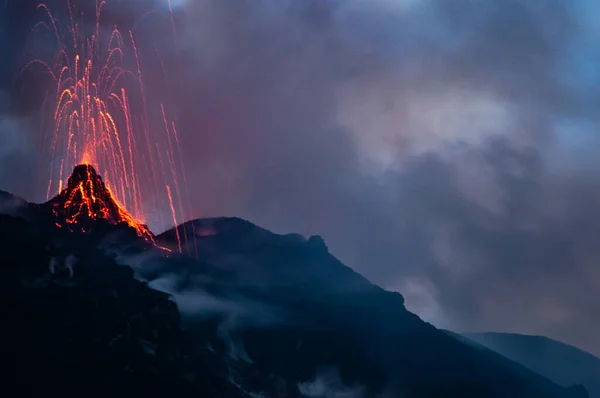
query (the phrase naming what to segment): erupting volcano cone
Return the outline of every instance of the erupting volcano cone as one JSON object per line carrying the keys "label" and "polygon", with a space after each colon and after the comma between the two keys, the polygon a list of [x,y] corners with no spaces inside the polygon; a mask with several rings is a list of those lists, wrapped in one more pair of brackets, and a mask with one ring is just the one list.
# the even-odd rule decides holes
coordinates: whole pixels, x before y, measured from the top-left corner
{"label": "erupting volcano cone", "polygon": [[52,210],[57,219],[57,226],[65,227],[74,232],[90,232],[100,222],[116,225],[124,223],[135,229],[138,235],[147,240],[153,240],[152,234],[146,226],[136,221],[117,201],[93,166],[86,164],[76,166],[68,179],[66,188],[62,190],[59,194],[48,202],[52,206]]}

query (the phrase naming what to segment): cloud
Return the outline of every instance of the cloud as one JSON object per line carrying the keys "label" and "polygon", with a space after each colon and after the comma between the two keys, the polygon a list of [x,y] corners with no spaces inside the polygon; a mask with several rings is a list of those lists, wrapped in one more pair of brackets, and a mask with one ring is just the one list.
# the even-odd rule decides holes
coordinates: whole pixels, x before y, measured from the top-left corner
{"label": "cloud", "polygon": [[359,398],[367,396],[365,393],[365,388],[361,386],[346,386],[342,381],[336,368],[325,368],[319,370],[313,381],[307,382],[299,383],[298,387],[301,394],[306,397],[325,398]]}
{"label": "cloud", "polygon": [[30,193],[35,191],[34,168],[31,143],[29,134],[30,130],[29,121],[27,118],[15,116],[9,112],[8,95],[4,92],[0,90],[0,190],[22,193]]}
{"label": "cloud", "polygon": [[[402,291],[418,280],[421,287],[409,290],[407,306],[426,302],[422,315],[441,325],[462,329],[522,330],[550,335],[598,351],[593,339],[600,325],[583,324],[579,313],[592,314],[588,300],[597,290],[588,283],[592,260],[581,261],[583,242],[591,240],[579,225],[592,224],[596,191],[591,162],[584,164],[557,134],[557,127],[574,130],[573,118],[597,126],[594,113],[582,114],[581,103],[591,94],[568,80],[572,47],[584,34],[576,7],[552,0],[543,7],[517,1],[325,2],[281,2],[207,1],[192,2],[185,7],[186,28],[180,32],[186,79],[185,103],[180,110],[186,165],[195,182],[190,186],[196,216],[237,215],[282,232],[320,233],[340,258],[375,282]],[[574,191],[582,194],[569,204]]]}
{"label": "cloud", "polygon": [[[548,335],[599,353],[596,295],[600,278],[596,271],[600,189],[598,182],[598,105],[600,81],[594,67],[597,56],[591,0],[531,2],[515,0],[498,1],[388,0],[368,1],[286,0],[191,0],[173,3],[179,47],[172,64],[180,63],[183,84],[172,88],[179,131],[194,216],[238,215],[278,232],[296,232],[323,235],[333,253],[374,282],[406,293],[408,306],[439,326],[463,330],[510,330]],[[152,102],[167,94],[153,90]],[[169,224],[154,222],[153,229],[167,228]],[[162,8],[168,2],[152,2]]]}

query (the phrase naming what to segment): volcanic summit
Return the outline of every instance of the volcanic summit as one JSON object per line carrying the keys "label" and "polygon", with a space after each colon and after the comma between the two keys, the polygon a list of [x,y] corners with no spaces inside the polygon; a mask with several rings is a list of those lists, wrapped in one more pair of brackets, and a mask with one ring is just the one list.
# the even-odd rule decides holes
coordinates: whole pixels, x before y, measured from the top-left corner
{"label": "volcanic summit", "polygon": [[147,240],[152,240],[152,234],[146,226],[136,220],[120,205],[93,166],[86,164],[81,164],[76,166],[67,181],[67,186],[55,197],[48,202],[56,218],[56,224],[73,232],[91,232],[98,222],[107,223],[113,225],[126,224],[135,229],[139,236]]}

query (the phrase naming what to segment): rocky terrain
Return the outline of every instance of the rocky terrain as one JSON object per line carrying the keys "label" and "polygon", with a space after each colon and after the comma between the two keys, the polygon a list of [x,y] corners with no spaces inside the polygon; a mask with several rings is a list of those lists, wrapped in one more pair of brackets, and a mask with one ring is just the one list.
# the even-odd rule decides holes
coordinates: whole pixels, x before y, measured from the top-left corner
{"label": "rocky terrain", "polygon": [[[530,398],[585,398],[588,393],[581,387],[567,388],[490,351],[458,339],[419,319],[405,308],[402,294],[382,290],[337,260],[320,237],[305,238],[298,235],[277,235],[239,218],[217,218],[192,221],[152,238],[152,244],[124,219],[118,222],[98,216],[97,223],[79,231],[56,221],[55,207],[69,208],[69,217],[88,210],[86,203],[30,204],[5,192],[0,195],[0,290],[3,319],[0,340],[4,387],[23,396],[54,394],[83,397],[104,397],[108,395],[234,397],[254,396],[279,397]],[[83,192],[80,197],[87,201],[105,194],[96,190],[92,196]],[[86,224],[95,220],[86,216]]]}

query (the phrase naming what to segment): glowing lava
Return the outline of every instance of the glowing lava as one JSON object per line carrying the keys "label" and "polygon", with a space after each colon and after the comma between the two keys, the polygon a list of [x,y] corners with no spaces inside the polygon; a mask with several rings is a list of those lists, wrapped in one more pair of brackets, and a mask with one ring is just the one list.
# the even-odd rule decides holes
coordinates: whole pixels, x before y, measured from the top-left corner
{"label": "glowing lava", "polygon": [[[109,2],[114,7],[118,7],[118,2],[106,0],[95,0],[95,15],[88,19],[83,12],[90,12],[88,0],[65,0],[66,12],[55,17],[49,7],[41,2],[38,7],[44,18],[33,28],[32,35],[39,30],[47,41],[50,36],[56,44],[56,52],[52,60],[33,59],[22,71],[38,66],[53,82],[42,107],[44,138],[42,147],[48,149],[49,173],[46,200],[59,193],[51,202],[63,226],[75,231],[87,231],[92,221],[105,220],[112,224],[126,222],[145,238],[152,236],[148,228],[136,221],[150,215],[154,217],[153,221],[162,226],[171,222],[176,225],[189,215],[189,205],[180,197],[187,189],[175,121],[168,119],[168,110],[176,105],[167,106],[159,100],[147,101],[146,94],[149,88],[143,78],[143,71],[156,71],[151,66],[160,64],[164,73],[165,86],[170,87],[169,78],[174,74],[168,73],[157,47],[150,54],[144,53],[149,43],[139,46],[134,36],[140,21],[122,31],[116,21],[112,25],[110,14],[102,15]],[[175,26],[170,8],[170,15],[162,15],[165,31],[176,41]],[[97,165],[114,192],[110,191],[90,164]],[[160,62],[144,63],[144,57],[152,57]],[[152,75],[150,81],[160,86],[157,76]],[[66,172],[74,167],[73,173],[65,182]],[[161,217],[171,210],[169,222]],[[178,239],[178,251],[182,251],[182,242]],[[161,25],[156,23],[152,28],[159,29]],[[171,95],[160,90],[153,90],[162,94]]]}
{"label": "glowing lava", "polygon": [[92,231],[97,223],[102,220],[110,225],[126,224],[135,230],[138,235],[149,242],[153,242],[153,235],[147,227],[133,218],[117,201],[96,171],[92,165],[82,164],[76,166],[67,181],[67,187],[49,202],[56,217],[57,226],[66,228],[74,232],[86,233]]}

